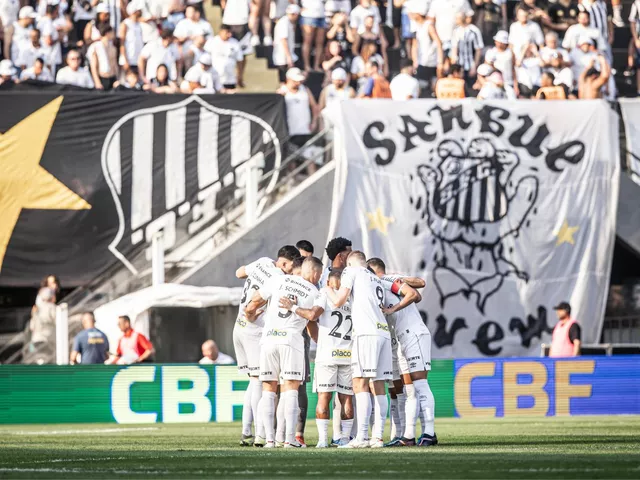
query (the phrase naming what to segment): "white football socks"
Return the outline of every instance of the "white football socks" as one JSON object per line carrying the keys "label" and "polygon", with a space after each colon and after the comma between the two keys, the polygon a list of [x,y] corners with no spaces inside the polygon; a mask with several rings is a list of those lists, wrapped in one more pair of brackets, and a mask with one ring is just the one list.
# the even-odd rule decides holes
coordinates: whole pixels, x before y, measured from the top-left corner
{"label": "white football socks", "polygon": [[252,430],[252,425],[254,416],[252,410],[251,397],[252,395],[253,383],[250,381],[245,392],[243,401],[242,418],[242,436],[251,436]]}
{"label": "white football socks", "polygon": [[253,418],[255,425],[255,434],[264,437],[264,428],[262,425],[262,419],[258,413],[258,405],[261,399],[262,395],[262,383],[258,377],[250,377],[249,389],[251,390],[250,406]]}
{"label": "white football socks", "polygon": [[294,443],[299,410],[298,397],[298,389],[295,390],[291,390],[281,393],[281,400],[284,400],[284,406],[286,425],[285,443]]}
{"label": "white football socks", "polygon": [[262,391],[262,399],[260,403],[260,407],[262,411],[262,421],[265,432],[265,437],[268,442],[274,442],[274,426],[275,404],[276,396],[275,392]]}
{"label": "white football socks", "polygon": [[371,397],[369,392],[360,392],[355,395],[356,399],[357,423],[357,439],[360,441],[366,441],[369,437],[369,424],[372,407],[371,402]]}
{"label": "white football socks", "polygon": [[316,423],[318,431],[318,443],[328,443],[328,431],[329,419],[316,419]]}
{"label": "white football socks", "polygon": [[413,382],[421,411],[421,418],[423,433],[433,436],[434,434],[434,420],[435,402],[433,394],[426,379],[418,380]]}
{"label": "white football socks", "polygon": [[373,432],[373,437],[377,439],[383,439],[384,431],[388,410],[388,400],[386,395],[375,395],[375,420]]}
{"label": "white football socks", "polygon": [[398,398],[390,398],[390,411],[391,427],[391,431],[390,436],[392,439],[398,436],[400,436],[402,431],[400,427],[400,419],[398,411]]}
{"label": "white football socks", "polygon": [[398,436],[402,436],[404,433],[406,421],[406,406],[407,396],[404,392],[397,395],[398,403],[398,413],[400,421],[400,428],[398,431]]}
{"label": "white football socks", "polygon": [[354,424],[354,419],[351,419],[347,420],[341,420],[340,425],[341,423],[341,433],[340,437],[344,440],[349,440]]}
{"label": "white football socks", "polygon": [[405,422],[404,431],[402,436],[407,439],[415,439],[415,433],[417,420],[419,411],[418,406],[418,400],[416,394],[415,385],[405,385],[404,389],[406,393],[405,410],[404,409]]}
{"label": "white football socks", "polygon": [[341,414],[342,406],[338,397],[337,392],[333,397],[333,406],[332,417],[333,435],[332,439],[336,440],[341,438]]}
{"label": "white football socks", "polygon": [[276,432],[275,437],[276,441],[280,443],[284,443],[285,439],[286,426],[285,411],[285,402],[281,393],[280,395],[276,410]]}

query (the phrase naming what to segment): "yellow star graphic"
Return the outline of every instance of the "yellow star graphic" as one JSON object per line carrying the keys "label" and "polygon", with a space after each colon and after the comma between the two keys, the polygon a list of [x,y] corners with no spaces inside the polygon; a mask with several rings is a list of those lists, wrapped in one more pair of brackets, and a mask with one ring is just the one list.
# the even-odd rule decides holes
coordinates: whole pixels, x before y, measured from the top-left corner
{"label": "yellow star graphic", "polygon": [[40,165],[42,154],[58,111],[64,97],[58,97],[20,122],[4,134],[0,134],[0,212],[2,216],[0,223],[0,272],[10,239],[22,209],[49,209],[72,210],[91,209],[90,205],[58,180]]}
{"label": "yellow star graphic", "polygon": [[577,226],[571,228],[566,220],[565,220],[559,231],[556,236],[557,236],[556,247],[564,243],[568,243],[572,245],[576,245],[575,244],[574,234],[578,231],[579,227]]}
{"label": "yellow star graphic", "polygon": [[379,206],[375,211],[370,213],[368,212],[365,214],[367,215],[369,224],[368,227],[369,230],[377,230],[384,235],[388,235],[388,225],[395,222],[395,219],[392,217],[386,217],[382,210]]}

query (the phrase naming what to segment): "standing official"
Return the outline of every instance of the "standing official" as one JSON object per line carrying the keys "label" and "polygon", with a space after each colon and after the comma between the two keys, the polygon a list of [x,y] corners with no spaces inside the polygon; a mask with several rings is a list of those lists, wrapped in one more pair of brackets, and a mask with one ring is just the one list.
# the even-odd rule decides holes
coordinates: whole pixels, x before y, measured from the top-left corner
{"label": "standing official", "polygon": [[571,317],[571,305],[567,302],[562,302],[554,308],[558,317],[559,321],[553,330],[551,347],[549,357],[574,357],[580,355],[581,337],[581,328],[575,319]]}
{"label": "standing official", "polygon": [[[84,330],[75,336],[72,351],[70,357],[70,364],[73,365],[77,363],[85,364],[102,364],[109,358],[109,343],[105,334],[100,330],[95,327],[95,317],[93,312],[86,312],[82,314],[81,320]],[[80,355],[80,359],[78,362],[78,355]]]}

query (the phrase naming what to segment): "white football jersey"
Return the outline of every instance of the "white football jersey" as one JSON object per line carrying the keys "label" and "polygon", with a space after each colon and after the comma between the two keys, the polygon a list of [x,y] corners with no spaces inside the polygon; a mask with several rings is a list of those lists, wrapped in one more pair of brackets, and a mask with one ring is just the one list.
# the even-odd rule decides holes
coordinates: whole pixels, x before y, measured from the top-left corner
{"label": "white football jersey", "polygon": [[315,362],[318,363],[334,365],[351,364],[351,353],[353,322],[351,316],[351,310],[349,302],[338,308],[328,299],[326,293],[320,292],[313,305],[324,309],[324,312],[318,320],[318,337],[316,357]]}
{"label": "white football jersey", "polygon": [[[405,334],[410,333],[417,335],[426,334],[431,334],[423,321],[417,306],[414,302],[413,304],[395,313],[389,317],[393,323],[395,334],[399,341],[403,339]],[[382,278],[385,291],[386,306],[390,308],[400,302],[400,296],[395,294],[391,291],[391,287],[396,280],[404,278],[402,275],[393,274],[395,275],[384,275]]]}
{"label": "white football jersey", "polygon": [[245,308],[250,302],[255,292],[264,286],[264,284],[274,276],[281,276],[285,273],[276,266],[273,260],[267,257],[263,257],[244,267],[247,275],[244,285],[237,318],[235,328],[241,328],[247,333],[256,334],[260,334],[264,326],[264,322],[263,315],[257,318],[255,322],[250,322],[246,320],[244,313]]}
{"label": "white football jersey", "polygon": [[382,280],[376,276],[364,267],[346,267],[343,272],[341,278],[341,286],[351,290],[351,306],[354,329],[353,327],[353,336],[374,335],[390,339],[389,328],[386,319],[381,310],[381,305],[385,304],[385,289]]}
{"label": "white football jersey", "polygon": [[319,293],[317,288],[309,282],[298,276],[286,275],[274,277],[259,289],[259,293],[262,298],[269,301],[264,316],[265,325],[261,342],[263,344],[286,344],[304,353],[304,340],[302,333],[307,324],[307,320],[289,311],[279,307],[279,298],[286,297],[297,300],[297,305],[301,308],[310,309]]}

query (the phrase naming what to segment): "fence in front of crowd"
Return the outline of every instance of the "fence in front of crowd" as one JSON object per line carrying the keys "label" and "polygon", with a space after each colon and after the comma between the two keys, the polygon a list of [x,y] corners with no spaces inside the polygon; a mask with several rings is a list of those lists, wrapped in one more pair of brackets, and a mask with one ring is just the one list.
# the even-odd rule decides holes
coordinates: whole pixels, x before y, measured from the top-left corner
{"label": "fence in front of crowd", "polygon": [[[246,376],[239,374],[235,366],[183,365],[143,365],[130,366],[3,366],[0,371],[0,424],[39,423],[118,423],[126,424],[226,422],[240,420],[244,394],[248,383]],[[541,359],[537,358],[434,360],[428,380],[436,400],[436,416],[469,418],[484,417],[608,415],[613,414],[640,414],[640,356],[622,356],[618,357],[584,357],[572,359]],[[314,417],[316,396],[309,394],[309,417]]]}

